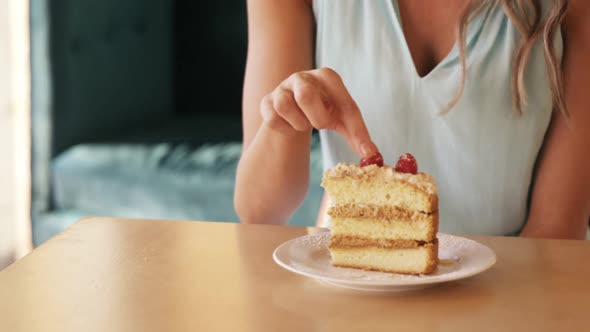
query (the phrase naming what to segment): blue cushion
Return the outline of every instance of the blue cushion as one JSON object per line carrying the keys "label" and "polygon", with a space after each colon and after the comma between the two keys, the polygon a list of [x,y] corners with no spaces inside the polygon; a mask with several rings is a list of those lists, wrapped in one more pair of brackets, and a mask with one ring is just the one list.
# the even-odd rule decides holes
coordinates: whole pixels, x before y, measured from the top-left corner
{"label": "blue cushion", "polygon": [[[138,218],[157,218],[191,220],[202,220],[238,222],[233,206],[233,196],[235,171],[241,151],[241,143],[228,143],[226,144],[208,145],[193,149],[183,145],[158,144],[154,145],[131,145],[127,144],[109,145],[78,145],[62,153],[53,163],[53,187],[54,207],[59,210],[74,210],[83,211],[88,215],[105,215]],[[312,146],[310,190],[303,205],[290,221],[292,225],[314,225],[323,192],[319,185],[321,178],[321,161],[319,143],[315,139]]]}

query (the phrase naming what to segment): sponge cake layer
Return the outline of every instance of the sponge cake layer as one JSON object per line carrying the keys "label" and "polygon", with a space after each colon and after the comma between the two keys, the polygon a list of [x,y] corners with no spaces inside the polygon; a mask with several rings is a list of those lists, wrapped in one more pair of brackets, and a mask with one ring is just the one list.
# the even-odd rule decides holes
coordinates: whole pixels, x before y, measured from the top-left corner
{"label": "sponge cake layer", "polygon": [[438,225],[438,214],[423,219],[412,221],[375,219],[360,217],[332,217],[330,221],[330,227],[332,236],[339,237],[358,237],[375,240],[373,239],[395,240],[402,239],[429,242],[433,241],[436,236]]}
{"label": "sponge cake layer", "polygon": [[425,213],[432,213],[437,211],[438,203],[438,196],[433,178],[426,173],[410,174],[396,172],[393,168],[387,166],[379,167],[372,165],[364,167],[346,164],[340,164],[325,173],[322,184],[329,194],[333,202],[339,205],[362,205],[395,206],[405,210],[413,210]]}
{"label": "sponge cake layer", "polygon": [[330,248],[333,266],[357,268],[376,271],[397,273],[416,274],[426,274],[431,273],[436,269],[438,260],[438,244],[431,243],[417,248],[401,249],[390,249],[374,247],[342,248]]}

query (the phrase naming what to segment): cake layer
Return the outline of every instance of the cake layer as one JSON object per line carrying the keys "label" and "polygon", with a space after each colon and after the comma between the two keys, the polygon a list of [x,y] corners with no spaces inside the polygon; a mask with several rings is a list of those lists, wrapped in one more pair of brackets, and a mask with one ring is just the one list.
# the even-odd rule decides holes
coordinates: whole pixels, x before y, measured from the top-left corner
{"label": "cake layer", "polygon": [[350,236],[371,239],[383,239],[390,240],[403,239],[429,242],[433,240],[437,233],[437,226],[436,222],[427,220],[417,221],[378,220],[363,218],[343,218],[338,217],[330,219],[330,228],[333,236]]}
{"label": "cake layer", "polygon": [[436,268],[438,264],[438,244],[429,244],[418,248],[396,249],[389,249],[373,247],[353,248],[333,248],[330,250],[332,258],[332,263],[334,266],[354,268],[377,271],[386,272],[410,274],[428,274],[433,272]]}
{"label": "cake layer", "polygon": [[355,213],[353,208],[340,209],[335,207],[329,210],[331,231],[333,236],[352,236],[370,239],[391,239],[389,240],[402,239],[415,240],[429,242],[435,239],[438,228],[438,213],[428,214],[417,213],[409,215],[405,214],[394,215],[390,214],[384,214],[389,219],[375,218],[373,212],[378,210],[369,209],[369,212],[363,212],[365,208],[358,208]]}
{"label": "cake layer", "polygon": [[437,233],[437,223],[433,220],[410,221],[384,220],[378,220],[363,218],[343,218],[338,217],[330,219],[330,229],[333,236],[347,236],[360,237],[370,239],[384,239],[388,240],[405,239],[429,242],[433,240]]}
{"label": "cake layer", "polygon": [[396,206],[404,210],[414,210],[426,213],[432,213],[437,211],[438,203],[438,195],[434,179],[429,175],[425,173],[412,174],[396,172],[394,168],[387,166],[380,167],[373,165],[362,167],[349,164],[340,164],[325,172],[322,185],[328,193],[334,205],[363,205]]}

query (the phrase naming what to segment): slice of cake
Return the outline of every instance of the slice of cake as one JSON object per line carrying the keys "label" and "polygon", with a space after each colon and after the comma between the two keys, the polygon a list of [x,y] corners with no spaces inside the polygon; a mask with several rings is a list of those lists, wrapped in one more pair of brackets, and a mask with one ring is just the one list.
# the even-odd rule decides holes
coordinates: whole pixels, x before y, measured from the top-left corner
{"label": "slice of cake", "polygon": [[381,165],[383,161],[368,165],[360,166],[342,163],[326,171],[322,183],[332,201],[332,205],[329,210],[331,235],[330,252],[332,259],[332,264],[336,266],[388,272],[412,274],[427,274],[433,272],[438,264],[438,242],[436,236],[438,229],[438,196],[436,184],[432,176],[422,172],[417,172],[416,162],[411,155],[405,153],[395,167]]}

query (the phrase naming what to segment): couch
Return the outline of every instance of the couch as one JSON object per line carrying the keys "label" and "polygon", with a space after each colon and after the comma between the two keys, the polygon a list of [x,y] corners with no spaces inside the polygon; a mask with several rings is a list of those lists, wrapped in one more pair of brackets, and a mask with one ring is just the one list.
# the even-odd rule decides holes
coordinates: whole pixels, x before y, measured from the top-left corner
{"label": "couch", "polygon": [[[247,41],[245,1],[133,0],[120,1],[60,0],[31,0],[32,139],[32,198],[31,210],[34,245],[40,244],[81,218],[88,215],[238,222],[232,203],[235,170],[241,150],[241,93]],[[312,172],[309,195],[289,224],[313,226],[322,193],[320,186],[321,166],[319,144],[314,137],[311,162]]]}

